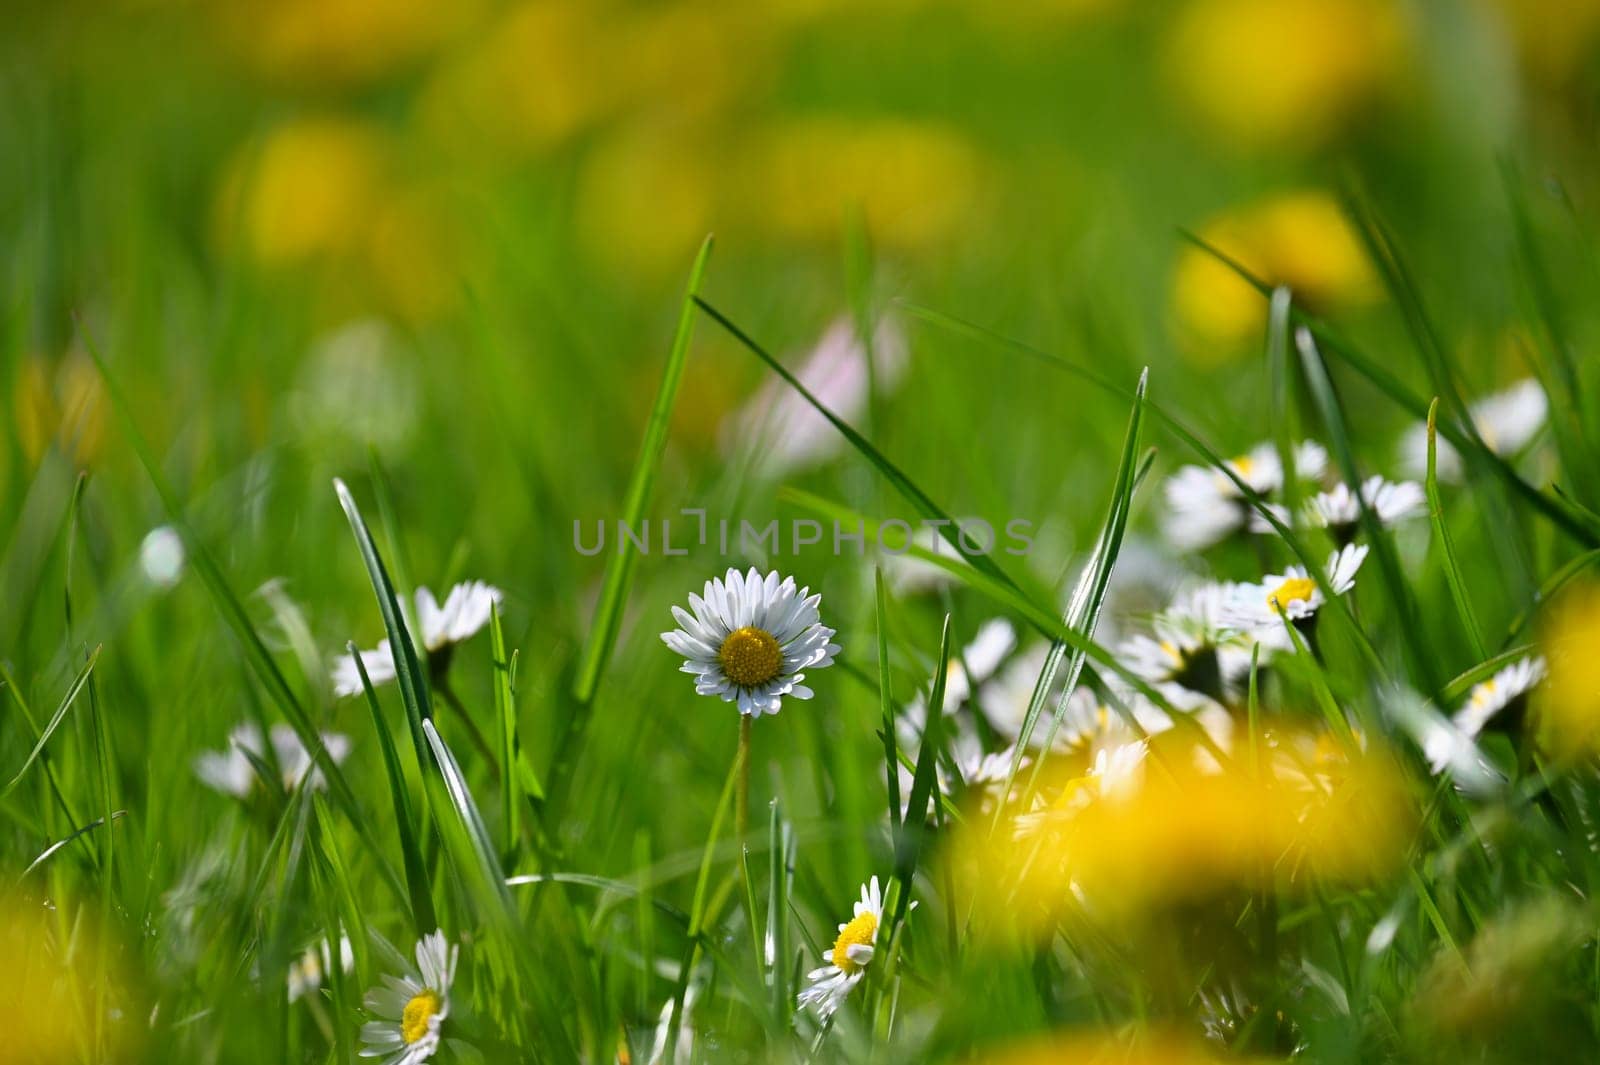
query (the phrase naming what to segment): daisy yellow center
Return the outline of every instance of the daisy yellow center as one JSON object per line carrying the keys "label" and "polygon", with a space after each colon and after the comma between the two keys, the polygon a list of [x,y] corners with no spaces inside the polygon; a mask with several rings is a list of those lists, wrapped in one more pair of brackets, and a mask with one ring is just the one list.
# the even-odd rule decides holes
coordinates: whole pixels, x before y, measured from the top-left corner
{"label": "daisy yellow center", "polygon": [[854,946],[870,945],[873,941],[877,930],[878,918],[870,911],[863,911],[846,924],[837,937],[831,956],[832,961],[836,968],[846,973],[854,973],[862,967],[849,956],[849,949]]}
{"label": "daisy yellow center", "polygon": [[1242,455],[1231,460],[1229,464],[1241,478],[1247,478],[1251,475],[1254,465],[1253,459],[1248,455]]}
{"label": "daisy yellow center", "polygon": [[401,1032],[404,1042],[408,1045],[416,1043],[428,1033],[431,1019],[440,1012],[442,1004],[439,994],[431,989],[424,989],[407,1002],[402,1012],[401,1021]]}
{"label": "daisy yellow center", "polygon": [[778,642],[770,633],[755,627],[743,627],[729,634],[723,642],[718,652],[718,660],[726,677],[740,687],[751,688],[765,684],[778,676],[781,670],[783,658]]}
{"label": "daisy yellow center", "polygon": [[1286,580],[1268,595],[1268,607],[1274,609],[1279,606],[1286,608],[1294,601],[1310,601],[1315,591],[1315,582],[1308,578],[1299,577]]}

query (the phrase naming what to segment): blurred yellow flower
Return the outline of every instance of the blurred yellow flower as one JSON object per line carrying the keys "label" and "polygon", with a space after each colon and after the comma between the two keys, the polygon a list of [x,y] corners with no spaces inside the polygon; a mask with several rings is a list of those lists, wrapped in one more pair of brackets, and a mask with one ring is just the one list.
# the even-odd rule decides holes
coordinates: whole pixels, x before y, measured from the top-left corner
{"label": "blurred yellow flower", "polygon": [[685,273],[698,244],[713,227],[717,172],[702,141],[692,132],[671,124],[626,127],[597,145],[584,159],[579,173],[576,222],[586,250],[600,262],[620,274],[648,280]]}
{"label": "blurred yellow flower", "polygon": [[1065,1033],[1025,1042],[980,1051],[971,1059],[975,1065],[1056,1065],[1061,1062],[1076,1065],[1216,1065],[1224,1061],[1239,1063],[1255,1060],[1230,1056],[1225,1058],[1203,1045],[1181,1036],[1147,1032],[1132,1034],[1105,1032],[1101,1033]]}
{"label": "blurred yellow flower", "polygon": [[1590,581],[1568,588],[1550,608],[1540,635],[1549,675],[1536,705],[1539,742],[1555,759],[1574,760],[1600,754],[1600,653],[1600,582]]}
{"label": "blurred yellow flower", "polygon": [[249,252],[265,266],[280,267],[353,250],[361,244],[371,220],[371,208],[388,166],[388,147],[376,128],[352,119],[328,116],[295,120],[272,131],[261,144],[246,147],[235,159],[226,176],[218,205],[218,222],[224,234],[240,233]]}
{"label": "blurred yellow flower", "polygon": [[255,69],[268,78],[290,82],[340,86],[365,83],[394,73],[430,54],[475,19],[484,6],[481,0],[453,0],[449,4],[425,0],[234,0],[217,8],[224,34]]}
{"label": "blurred yellow flower", "polygon": [[129,1060],[116,1052],[125,1052],[132,1028],[118,1019],[135,1016],[127,1003],[120,1000],[126,988],[112,967],[103,996],[97,996],[94,977],[101,947],[97,936],[91,935],[82,923],[57,921],[55,912],[33,899],[0,896],[0,966],[18,997],[6,1018],[3,1055],[5,1061],[41,1065],[91,1060],[94,1041],[91,1011],[99,997],[109,1011],[99,1027],[107,1038],[109,1054],[100,1060]]}
{"label": "blurred yellow flower", "polygon": [[832,242],[841,234],[849,211],[860,209],[873,240],[888,247],[911,251],[926,250],[947,239],[971,219],[978,200],[983,168],[977,149],[954,129],[930,123],[888,119],[800,118],[778,123],[752,147],[745,172],[732,189],[743,196],[738,215],[787,239],[811,242]]}
{"label": "blurred yellow flower", "polygon": [[[1359,239],[1333,198],[1316,190],[1282,194],[1249,207],[1213,218],[1197,235],[1267,283],[1289,285],[1297,301],[1321,312],[1366,304],[1378,296],[1376,277]],[[1230,268],[1202,249],[1185,245],[1175,269],[1174,310],[1185,334],[1185,355],[1200,365],[1216,365],[1237,356],[1242,346],[1260,340],[1266,323],[1267,300]]]}
{"label": "blurred yellow flower", "polygon": [[79,466],[93,465],[102,452],[105,435],[106,406],[103,395],[103,383],[93,362],[81,352],[73,352],[54,365],[39,357],[23,359],[13,399],[13,419],[23,453],[29,463],[37,463],[52,443],[58,444],[70,461]]}
{"label": "blurred yellow flower", "polygon": [[1314,142],[1332,134],[1376,95],[1400,65],[1403,28],[1397,0],[1190,0],[1178,14],[1168,43],[1166,62],[1178,98],[1219,133],[1237,141],[1270,146]]}
{"label": "blurred yellow flower", "polygon": [[990,838],[986,819],[957,851],[957,863],[975,893],[995,904],[980,909],[1007,913],[1047,929],[1074,898],[1095,917],[1132,917],[1161,905],[1208,898],[1219,892],[1271,884],[1294,887],[1311,874],[1324,881],[1367,883],[1386,875],[1401,861],[1413,818],[1404,778],[1392,759],[1354,744],[1292,731],[1265,732],[1255,740],[1261,769],[1253,773],[1246,765],[1252,745],[1235,743],[1233,761],[1225,770],[1177,733],[1164,733],[1153,749],[1141,779],[1109,790],[1088,779],[1069,780],[1045,792],[1055,797],[1045,806],[1016,816]]}
{"label": "blurred yellow flower", "polygon": [[450,214],[438,197],[418,188],[393,188],[376,200],[365,246],[366,262],[381,304],[409,322],[432,321],[457,306],[462,289],[461,271],[465,258],[457,231],[448,225]]}

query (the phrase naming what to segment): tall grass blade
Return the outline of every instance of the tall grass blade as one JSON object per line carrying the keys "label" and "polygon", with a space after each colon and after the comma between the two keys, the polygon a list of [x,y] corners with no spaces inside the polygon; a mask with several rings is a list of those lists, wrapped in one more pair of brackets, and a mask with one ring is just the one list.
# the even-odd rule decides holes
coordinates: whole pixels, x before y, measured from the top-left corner
{"label": "tall grass blade", "polygon": [[[28,755],[16,773],[0,790],[0,798],[8,797],[43,753],[47,744],[64,719],[71,706],[88,682],[101,649],[97,646],[76,674]],[[20,701],[20,693],[14,683],[8,683],[13,692],[13,698]]]}
{"label": "tall grass blade", "polygon": [[1438,398],[1429,405],[1427,420],[1427,456],[1424,488],[1429,506],[1429,514],[1434,533],[1439,542],[1446,580],[1463,626],[1472,645],[1476,661],[1481,661],[1488,655],[1480,626],[1471,605],[1453,542],[1445,516],[1437,479],[1437,420]]}

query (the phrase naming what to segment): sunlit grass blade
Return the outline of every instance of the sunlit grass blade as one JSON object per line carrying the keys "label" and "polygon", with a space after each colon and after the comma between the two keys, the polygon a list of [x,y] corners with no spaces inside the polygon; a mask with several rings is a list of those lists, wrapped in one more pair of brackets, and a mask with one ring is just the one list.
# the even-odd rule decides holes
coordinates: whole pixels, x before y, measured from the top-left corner
{"label": "sunlit grass blade", "polygon": [[414,817],[399,756],[364,664],[354,644],[350,643],[347,648],[354,658],[381,751],[395,817],[414,928],[419,938],[437,928],[439,924],[433,905],[431,881],[418,842],[418,823]]}
{"label": "sunlit grass blade", "polygon": [[[98,646],[88,657],[73,679],[23,763],[9,781],[0,790],[0,798],[7,796],[18,786],[29,770],[44,752],[46,746],[63,721],[78,695],[82,692],[89,680],[100,651]],[[15,699],[20,700],[20,694],[15,685],[7,680]]]}
{"label": "sunlit grass blade", "polygon": [[522,752],[516,714],[515,688],[517,655],[508,653],[498,604],[493,604],[490,616],[490,639],[494,678],[493,689],[500,745],[500,763],[507,768],[502,783],[502,808],[503,850],[508,862],[514,862],[520,838],[521,803],[529,798],[538,801],[543,799],[542,786],[535,771]]}
{"label": "sunlit grass blade", "polygon": [[1371,550],[1376,556],[1384,578],[1380,583],[1390,597],[1396,609],[1401,640],[1409,656],[1412,673],[1423,681],[1430,695],[1436,692],[1441,681],[1435,657],[1420,641],[1420,613],[1392,543],[1362,491],[1362,477],[1356,461],[1341,400],[1310,330],[1300,326],[1294,334],[1305,376],[1345,482],[1357,503],[1359,520]]}
{"label": "sunlit grass blade", "polygon": [[1437,477],[1437,417],[1438,401],[1436,397],[1429,407],[1427,418],[1427,456],[1424,489],[1428,502],[1430,519],[1435,536],[1439,541],[1445,577],[1463,626],[1472,645],[1476,658],[1480,661],[1488,655],[1482,632],[1469,598],[1445,515]]}
{"label": "sunlit grass blade", "polygon": [[924,841],[929,800],[937,785],[937,766],[943,750],[944,709],[950,653],[951,619],[947,613],[942,626],[939,652],[935,665],[924,728],[904,820],[895,843],[894,881],[884,903],[887,918],[886,927],[891,940],[909,908],[913,882]]}
{"label": "sunlit grass blade", "polygon": [[[680,387],[696,317],[694,308],[714,241],[709,235],[702,243],[690,272],[687,290],[663,375],[644,435],[620,518],[629,528],[637,528],[643,518],[665,448],[671,414]],[[591,703],[620,628],[622,612],[638,557],[624,537],[608,560],[595,612],[574,679],[573,694],[580,707]]]}
{"label": "sunlit grass blade", "polygon": [[758,948],[763,961],[771,994],[771,1008],[780,1028],[786,1028],[795,1002],[788,980],[789,930],[789,910],[794,872],[796,839],[792,827],[784,818],[780,802],[774,798],[770,809],[769,832],[769,873],[765,938]]}
{"label": "sunlit grass blade", "polygon": [[[105,825],[105,818],[98,818],[60,840],[55,841],[30,862],[18,877],[19,880],[25,878],[35,869],[41,866],[57,853],[78,839]],[[128,815],[126,810],[118,810],[113,813],[113,822]]]}
{"label": "sunlit grass blade", "polygon": [[[1524,480],[1507,460],[1485,446],[1475,433],[1469,433],[1452,419],[1438,424],[1438,433],[1464,454],[1470,452],[1513,491],[1554,525],[1586,547],[1600,547],[1600,524],[1576,514],[1559,500]],[[1420,421],[1426,418],[1429,400],[1413,392],[1379,362],[1364,354],[1320,319],[1297,307],[1292,312],[1293,322],[1309,329],[1322,350],[1337,357]],[[1220,262],[1267,298],[1273,288],[1231,256],[1194,234],[1182,232],[1185,239]]]}
{"label": "sunlit grass blade", "polygon": [[941,509],[905,474],[869,441],[825,405],[773,356],[713,306],[703,300],[695,298],[700,308],[743,346],[762,361],[821,415],[931,524],[935,526],[944,540],[973,567],[1001,583],[1014,586],[1012,579],[986,554],[969,549],[956,532],[957,526],[953,519]]}
{"label": "sunlit grass blade", "polygon": [[890,673],[885,584],[881,568],[875,567],[875,607],[877,623],[877,642],[879,677],[880,738],[883,743],[888,801],[888,815],[892,833],[901,828],[901,800],[898,768],[900,760],[898,751]]}
{"label": "sunlit grass blade", "polygon": [[354,535],[379,605],[394,662],[397,680],[419,763],[426,770],[429,760],[429,746],[424,739],[422,724],[433,717],[426,673],[422,667],[387,570],[358,507],[344,482],[335,477],[334,488]]}
{"label": "sunlit grass blade", "polygon": [[[1089,640],[1093,639],[1125,533],[1138,476],[1138,452],[1149,369],[1140,373],[1113,487],[1111,501],[1102,531],[1075,587],[1063,617],[1063,625]],[[1054,643],[1019,733],[1002,794],[1009,797],[1025,750],[1029,748],[1044,702],[1053,687],[1064,643]],[[1025,809],[1069,706],[1086,661],[1085,650],[1074,647],[1063,678],[1060,697],[1043,743],[1037,745],[1038,753],[1023,802]]]}

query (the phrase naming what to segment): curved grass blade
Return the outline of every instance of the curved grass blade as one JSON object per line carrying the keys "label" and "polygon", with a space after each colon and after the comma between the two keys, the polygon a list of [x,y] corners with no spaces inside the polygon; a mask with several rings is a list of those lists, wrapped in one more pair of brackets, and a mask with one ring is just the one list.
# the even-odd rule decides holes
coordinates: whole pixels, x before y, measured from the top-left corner
{"label": "curved grass blade", "polygon": [[419,939],[440,926],[433,906],[431,881],[421,853],[403,772],[397,751],[363,661],[352,641],[347,647],[356,664],[366,701],[370,709],[384,764],[396,821],[414,928]]}
{"label": "curved grass blade", "polygon": [[336,477],[333,482],[336,493],[350,525],[369,575],[383,619],[396,671],[396,676],[419,763],[425,770],[429,763],[429,746],[424,738],[422,725],[433,717],[426,678],[386,568],[357,505],[344,482]]}
{"label": "curved grass blade", "polygon": [[927,706],[928,710],[902,830],[896,838],[894,880],[884,909],[891,911],[888,927],[890,942],[909,909],[914,878],[925,834],[929,798],[937,784],[937,764],[942,752],[944,724],[944,709],[950,649],[951,616],[946,614],[943,622],[939,651]]}
{"label": "curved grass blade", "polygon": [[[695,320],[694,308],[714,241],[709,235],[703,242],[692,266],[686,294],[659,390],[647,424],[621,516],[630,528],[637,528],[644,515],[664,451],[672,411],[681,382]],[[637,557],[625,537],[608,560],[593,622],[581,656],[572,691],[581,708],[591,703],[620,628],[623,605],[630,587]]]}
{"label": "curved grass blade", "polygon": [[901,826],[900,792],[898,766],[900,761],[895,727],[890,675],[885,586],[881,567],[875,567],[875,601],[879,674],[880,734],[884,749],[889,820],[892,834],[898,832]]}
{"label": "curved grass blade", "polygon": [[[103,817],[93,821],[60,840],[53,843],[37,856],[23,871],[18,877],[19,881],[47,861],[54,855],[77,839],[107,823]],[[125,817],[128,811],[120,810],[113,812],[113,821]]]}
{"label": "curved grass blade", "polygon": [[1530,604],[1513,619],[1502,646],[1508,645],[1520,635],[1535,612],[1555,595],[1568,583],[1590,566],[1600,563],[1600,549],[1595,549],[1578,556],[1561,567],[1536,591]]}
{"label": "curved grass blade", "polygon": [[988,555],[969,550],[954,531],[956,523],[905,474],[869,441],[822,403],[783,365],[717,309],[696,296],[695,303],[735,339],[770,368],[820,414],[895,487],[898,492],[938,529],[942,538],[974,568],[1005,585],[1015,587],[1015,583]]}
{"label": "curved grass blade", "polygon": [[[87,684],[101,649],[96,647],[67,688],[59,704],[16,774],[0,790],[0,798],[8,797],[43,753],[48,742],[60,725],[77,697]],[[14,698],[20,698],[20,694],[11,683]]]}
{"label": "curved grass blade", "polygon": [[1434,532],[1440,543],[1446,580],[1477,659],[1482,660],[1487,654],[1480,626],[1472,609],[1455,551],[1453,540],[1444,517],[1443,506],[1437,479],[1437,417],[1438,398],[1429,405],[1427,417],[1427,457],[1424,487],[1429,506],[1429,513]]}

